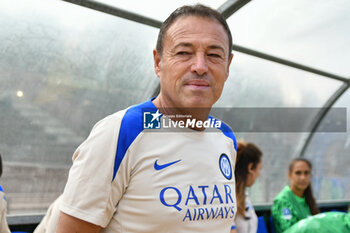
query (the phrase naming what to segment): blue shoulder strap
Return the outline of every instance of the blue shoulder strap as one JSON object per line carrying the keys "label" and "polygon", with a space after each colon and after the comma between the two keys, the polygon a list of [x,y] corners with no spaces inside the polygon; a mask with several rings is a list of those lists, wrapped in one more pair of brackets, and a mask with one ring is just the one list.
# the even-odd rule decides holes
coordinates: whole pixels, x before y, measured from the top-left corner
{"label": "blue shoulder strap", "polygon": [[126,112],[122,120],[119,133],[115,161],[113,175],[113,181],[114,179],[126,152],[130,146],[136,138],[143,130],[143,111],[157,111],[157,110],[152,101],[155,98],[135,106],[129,108]]}
{"label": "blue shoulder strap", "polygon": [[[230,127],[225,123],[221,121],[221,123],[222,123],[220,128],[219,128],[225,136],[226,136],[232,139],[235,150],[237,151],[237,143],[236,138]],[[214,119],[216,122],[217,120],[217,119],[211,116],[209,116],[209,118]]]}

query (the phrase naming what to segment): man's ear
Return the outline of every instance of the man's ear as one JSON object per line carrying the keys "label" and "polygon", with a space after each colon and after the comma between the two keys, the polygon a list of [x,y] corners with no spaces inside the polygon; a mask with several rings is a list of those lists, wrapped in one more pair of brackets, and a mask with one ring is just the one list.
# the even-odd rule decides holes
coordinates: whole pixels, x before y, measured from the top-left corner
{"label": "man's ear", "polygon": [[158,77],[160,77],[161,67],[161,56],[158,51],[154,49],[153,51],[154,65],[155,72]]}
{"label": "man's ear", "polygon": [[229,57],[227,67],[227,76],[225,80],[226,81],[229,76],[229,71],[230,65],[232,61],[234,55],[233,54]]}

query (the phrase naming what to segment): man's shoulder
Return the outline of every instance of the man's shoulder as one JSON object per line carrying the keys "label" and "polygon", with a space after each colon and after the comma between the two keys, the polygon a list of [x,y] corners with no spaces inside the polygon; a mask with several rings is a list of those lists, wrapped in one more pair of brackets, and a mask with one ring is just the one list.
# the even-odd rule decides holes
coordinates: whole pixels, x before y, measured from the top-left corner
{"label": "man's shoulder", "polygon": [[235,150],[237,151],[237,143],[236,138],[233,132],[233,131],[229,125],[223,121],[212,116],[209,116],[209,117],[212,121],[216,121],[220,122],[220,127],[216,128],[219,130],[227,137],[229,137],[233,142]]}
{"label": "man's shoulder", "polygon": [[113,128],[119,125],[120,125],[122,119],[125,114],[125,113],[127,109],[124,109],[109,115],[100,120],[94,125],[93,130],[95,130],[103,128]]}
{"label": "man's shoulder", "polygon": [[96,123],[95,127],[101,125],[119,125],[123,123],[125,123],[130,127],[138,125],[142,120],[143,111],[148,110],[146,109],[151,109],[155,108],[151,101],[151,100],[147,101],[139,104],[130,106],[122,110],[116,112],[107,116]]}

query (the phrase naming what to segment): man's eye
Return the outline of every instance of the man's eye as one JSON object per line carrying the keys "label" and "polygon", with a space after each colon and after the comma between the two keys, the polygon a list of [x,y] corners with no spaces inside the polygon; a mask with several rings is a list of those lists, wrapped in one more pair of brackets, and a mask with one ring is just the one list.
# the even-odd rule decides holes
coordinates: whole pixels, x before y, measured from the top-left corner
{"label": "man's eye", "polygon": [[176,53],[178,54],[176,55],[187,55],[190,53],[185,51],[180,51]]}
{"label": "man's eye", "polygon": [[209,54],[208,55],[208,56],[217,58],[221,58],[221,56],[219,54],[211,53]]}

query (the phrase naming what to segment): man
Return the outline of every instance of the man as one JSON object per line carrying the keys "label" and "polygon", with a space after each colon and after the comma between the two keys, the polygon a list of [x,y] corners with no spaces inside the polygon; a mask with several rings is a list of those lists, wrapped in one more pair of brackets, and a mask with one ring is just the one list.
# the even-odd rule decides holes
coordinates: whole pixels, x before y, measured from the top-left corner
{"label": "man", "polygon": [[[160,94],[154,99],[111,115],[96,124],[88,138],[76,151],[73,157],[73,163],[60,205],[61,213],[56,233],[79,232],[138,232],[229,232],[236,212],[235,189],[233,168],[236,151],[236,142],[233,134],[228,126],[218,124],[214,132],[207,132],[203,122],[210,120],[218,121],[209,116],[210,108],[219,99],[225,82],[229,74],[229,68],[232,58],[232,41],[231,34],[226,22],[218,12],[201,5],[181,7],[171,14],[161,27],[156,48],[153,53],[155,71],[160,80]],[[158,128],[161,112],[173,125],[185,126],[179,122],[188,119],[189,124],[175,132],[171,132],[163,128],[153,131],[144,128]]]}

